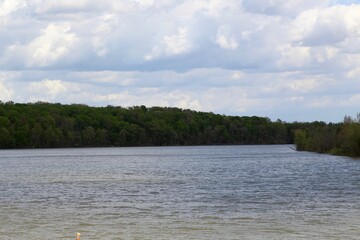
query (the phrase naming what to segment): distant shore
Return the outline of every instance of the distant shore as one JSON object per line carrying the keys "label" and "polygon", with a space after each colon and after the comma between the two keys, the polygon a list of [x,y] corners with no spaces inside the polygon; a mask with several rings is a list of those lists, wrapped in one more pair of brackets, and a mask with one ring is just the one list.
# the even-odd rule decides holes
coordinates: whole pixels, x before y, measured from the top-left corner
{"label": "distant shore", "polygon": [[253,116],[228,116],[206,112],[199,112],[187,109],[160,107],[153,107],[137,106],[126,108],[116,106],[98,107],[90,107],[86,105],[76,104],[69,105],[55,104],[41,102],[25,104],[8,102],[0,104],[0,148],[5,149],[34,148],[95,147],[145,146],[226,145],[263,144],[287,144],[293,141],[292,131],[293,125],[280,121],[272,122],[269,118]]}

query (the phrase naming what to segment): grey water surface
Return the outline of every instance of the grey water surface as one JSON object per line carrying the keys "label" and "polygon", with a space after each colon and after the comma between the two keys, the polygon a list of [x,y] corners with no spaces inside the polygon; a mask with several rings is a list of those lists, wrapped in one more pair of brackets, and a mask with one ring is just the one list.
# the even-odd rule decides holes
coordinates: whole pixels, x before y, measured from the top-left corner
{"label": "grey water surface", "polygon": [[321,154],[294,151],[286,145],[274,145],[272,146],[226,146],[170,147],[102,148],[74,149],[8,150],[0,150],[0,239],[30,240],[35,239],[75,239],[77,231],[81,233],[81,240],[100,239],[152,239],[156,240],[181,239],[187,240],[224,239],[360,239],[360,160]]}

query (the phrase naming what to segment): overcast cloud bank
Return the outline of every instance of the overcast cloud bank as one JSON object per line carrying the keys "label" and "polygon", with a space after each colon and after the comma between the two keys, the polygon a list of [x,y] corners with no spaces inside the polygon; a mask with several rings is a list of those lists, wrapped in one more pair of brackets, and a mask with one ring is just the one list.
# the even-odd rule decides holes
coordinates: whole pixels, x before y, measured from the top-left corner
{"label": "overcast cloud bank", "polygon": [[262,0],[161,0],[105,0],[101,1],[85,0],[72,1],[28,0],[0,0],[0,101],[26,102],[43,101],[67,103],[84,103],[97,106],[110,105],[131,106],[135,105],[160,106],[173,106],[233,115],[256,115],[291,121],[310,121],[314,120],[341,121],[344,114],[354,114],[360,111],[360,5],[358,1]]}

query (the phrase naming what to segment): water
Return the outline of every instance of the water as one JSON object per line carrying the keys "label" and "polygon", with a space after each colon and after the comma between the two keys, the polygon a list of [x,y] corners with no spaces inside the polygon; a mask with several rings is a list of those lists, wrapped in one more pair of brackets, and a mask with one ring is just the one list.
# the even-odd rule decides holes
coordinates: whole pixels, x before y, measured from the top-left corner
{"label": "water", "polygon": [[198,240],[215,239],[360,239],[360,161],[349,158],[294,151],[287,146],[213,146],[205,147],[115,148],[23,150],[10,150],[0,151],[0,239],[30,240],[35,239],[75,239],[76,232],[82,232],[82,240],[99,239],[165,239],[194,239]]}

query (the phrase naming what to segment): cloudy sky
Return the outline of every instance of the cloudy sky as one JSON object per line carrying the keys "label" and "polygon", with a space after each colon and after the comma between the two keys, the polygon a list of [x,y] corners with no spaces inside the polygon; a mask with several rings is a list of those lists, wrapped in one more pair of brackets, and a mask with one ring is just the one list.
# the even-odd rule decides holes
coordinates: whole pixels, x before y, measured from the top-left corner
{"label": "cloudy sky", "polygon": [[82,103],[93,106],[119,105],[124,107],[137,105],[156,106],[170,106],[229,115],[250,115],[265,116],[286,121],[310,121],[317,120],[341,122],[345,114],[354,116],[360,109],[360,0],[216,0],[60,0],[0,0],[0,101],[28,102],[43,101],[65,103]]}

